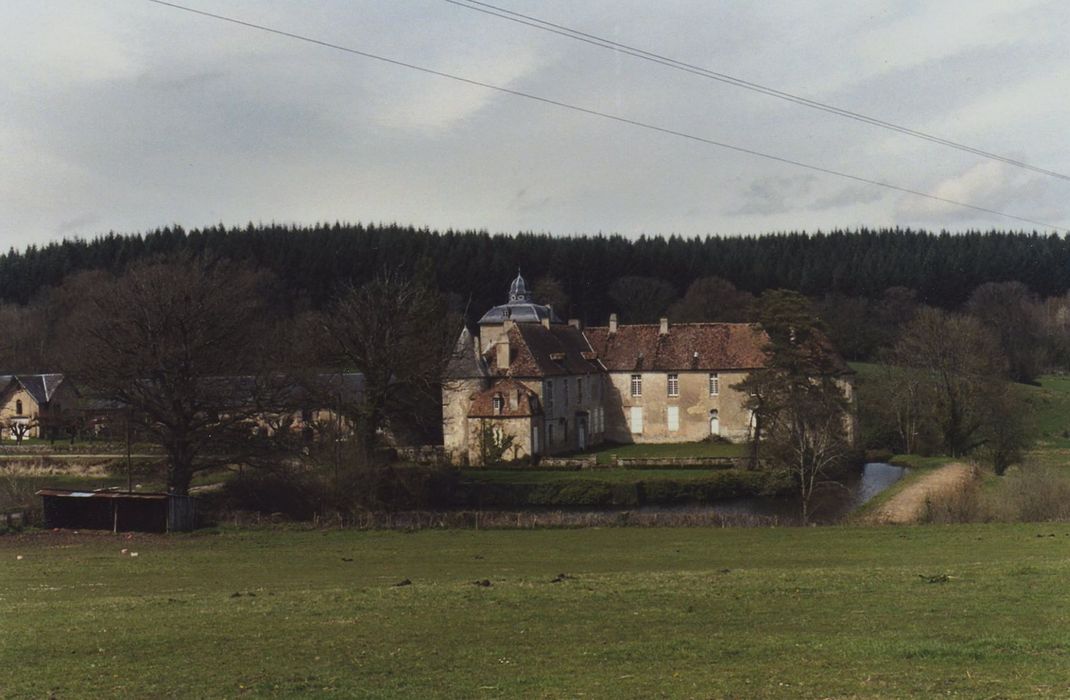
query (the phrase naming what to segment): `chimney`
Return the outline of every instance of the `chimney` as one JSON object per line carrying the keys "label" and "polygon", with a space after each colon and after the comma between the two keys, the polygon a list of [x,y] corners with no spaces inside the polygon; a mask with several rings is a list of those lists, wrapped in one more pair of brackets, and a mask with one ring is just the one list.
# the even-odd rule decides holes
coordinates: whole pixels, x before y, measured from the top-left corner
{"label": "chimney", "polygon": [[572,318],[568,320],[568,325],[578,330],[582,330],[582,325],[579,319]]}
{"label": "chimney", "polygon": [[503,336],[498,342],[497,349],[496,363],[499,370],[505,370],[509,368],[511,359],[509,340],[507,336]]}
{"label": "chimney", "polygon": [[616,313],[611,313],[609,319],[609,333],[612,334],[616,333],[618,329],[618,317]]}
{"label": "chimney", "polygon": [[669,319],[663,316],[660,320],[660,324],[659,335],[669,335]]}

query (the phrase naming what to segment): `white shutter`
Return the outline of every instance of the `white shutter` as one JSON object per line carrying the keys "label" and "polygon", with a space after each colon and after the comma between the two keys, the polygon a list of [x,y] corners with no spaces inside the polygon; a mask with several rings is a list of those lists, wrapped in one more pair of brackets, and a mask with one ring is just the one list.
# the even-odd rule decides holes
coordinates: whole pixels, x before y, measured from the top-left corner
{"label": "white shutter", "polygon": [[643,408],[636,406],[630,408],[631,424],[631,433],[636,434],[642,434],[643,430]]}
{"label": "white shutter", "polygon": [[668,430],[671,432],[675,432],[679,430],[679,408],[676,406],[669,406],[667,409],[667,418]]}

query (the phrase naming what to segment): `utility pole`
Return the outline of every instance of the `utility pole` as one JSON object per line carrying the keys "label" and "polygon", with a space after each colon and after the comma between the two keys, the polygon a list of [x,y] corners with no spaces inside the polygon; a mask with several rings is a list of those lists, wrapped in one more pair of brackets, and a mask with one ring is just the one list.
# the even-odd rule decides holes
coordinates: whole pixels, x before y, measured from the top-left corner
{"label": "utility pole", "polygon": [[131,410],[129,406],[126,409],[126,458],[128,477],[128,492],[133,493],[132,463],[131,448]]}

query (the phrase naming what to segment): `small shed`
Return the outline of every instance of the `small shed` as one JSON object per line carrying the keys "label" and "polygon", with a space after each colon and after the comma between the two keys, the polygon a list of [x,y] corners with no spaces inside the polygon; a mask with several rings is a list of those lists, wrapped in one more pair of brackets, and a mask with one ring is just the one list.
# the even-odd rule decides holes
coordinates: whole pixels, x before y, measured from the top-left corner
{"label": "small shed", "polygon": [[128,531],[155,532],[192,531],[196,524],[196,505],[194,497],[160,493],[142,493],[119,491],[82,491],[62,489],[43,489],[36,492],[43,499],[43,517],[45,526],[51,528],[113,530],[113,532]]}

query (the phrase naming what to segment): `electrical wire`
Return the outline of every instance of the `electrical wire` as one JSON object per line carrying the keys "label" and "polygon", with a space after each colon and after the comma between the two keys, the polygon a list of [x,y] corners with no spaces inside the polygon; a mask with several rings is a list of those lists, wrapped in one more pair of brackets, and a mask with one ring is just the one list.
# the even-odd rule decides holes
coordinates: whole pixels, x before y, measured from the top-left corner
{"label": "electrical wire", "polygon": [[144,0],[150,3],[249,28],[319,46],[336,50],[419,72],[569,110],[664,134],[817,172],[888,189],[915,196],[1063,232],[1070,232],[1069,229],[1045,222],[939,196],[904,187],[786,158],[629,118],[580,106],[545,97],[468,78],[392,58],[248,21],[197,9],[165,0]]}
{"label": "electrical wire", "polygon": [[928,133],[759,84],[605,38],[477,0],[443,0],[450,4],[545,31],[644,60],[800,105],[920,139],[1052,177],[1070,181],[1070,175],[1065,174]]}

